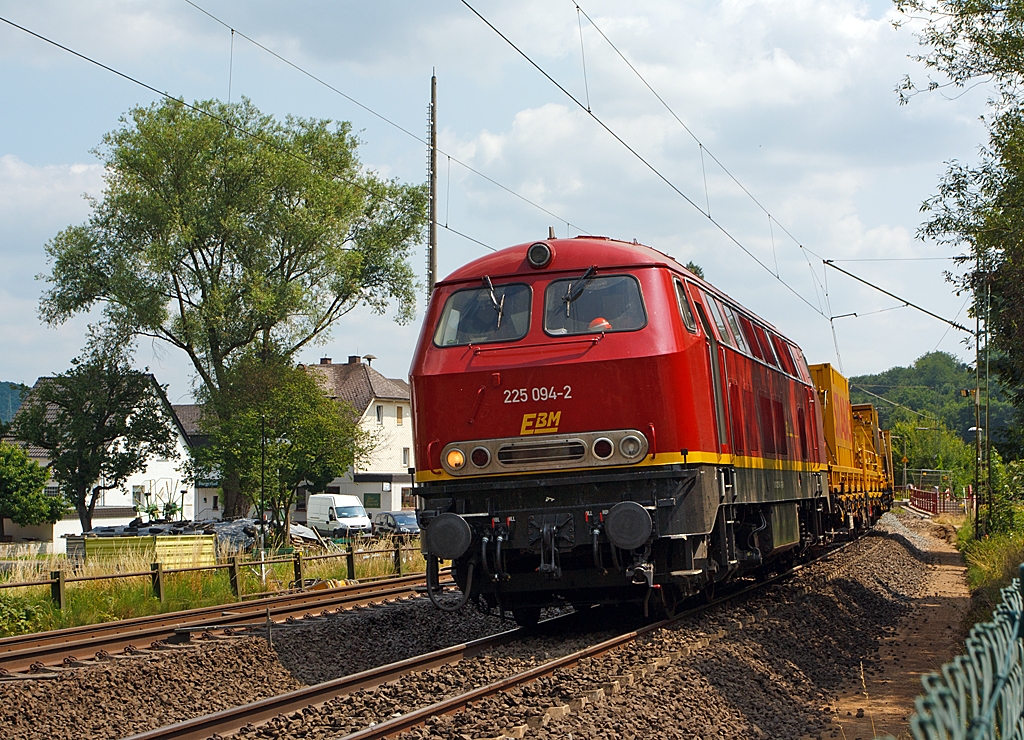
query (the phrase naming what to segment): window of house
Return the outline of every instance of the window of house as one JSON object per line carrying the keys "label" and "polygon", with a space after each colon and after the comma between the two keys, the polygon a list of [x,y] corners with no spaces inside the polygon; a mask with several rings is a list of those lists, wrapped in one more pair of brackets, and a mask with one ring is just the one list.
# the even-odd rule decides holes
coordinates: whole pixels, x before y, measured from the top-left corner
{"label": "window of house", "polygon": [[403,426],[404,416],[404,408],[400,405],[396,407],[396,426]]}
{"label": "window of house", "polygon": [[514,283],[510,284],[487,284],[483,287],[457,291],[449,296],[433,338],[434,344],[440,347],[500,341],[515,341],[525,336],[529,328],[532,291],[527,284]]}
{"label": "window of house", "polygon": [[544,330],[551,336],[638,330],[646,326],[647,318],[638,280],[631,275],[589,277],[584,272],[580,277],[552,281],[545,290]]}
{"label": "window of house", "polygon": [[410,463],[410,448],[404,447],[402,451],[402,463],[405,468],[409,467]]}
{"label": "window of house", "polygon": [[384,409],[383,405],[376,405],[376,417],[378,425],[383,425],[384,421]]}
{"label": "window of house", "polygon": [[217,495],[213,496],[213,510],[219,510],[219,497],[220,496]]}
{"label": "window of house", "polygon": [[401,504],[403,509],[414,508],[416,505],[415,496],[411,487],[403,487],[401,490]]}

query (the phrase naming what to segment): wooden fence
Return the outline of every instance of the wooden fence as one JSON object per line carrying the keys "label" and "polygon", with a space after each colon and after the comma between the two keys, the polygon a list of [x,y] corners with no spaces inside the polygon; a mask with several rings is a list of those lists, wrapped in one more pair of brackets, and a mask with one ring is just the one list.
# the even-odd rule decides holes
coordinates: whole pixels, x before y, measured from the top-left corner
{"label": "wooden fence", "polygon": [[300,591],[305,580],[305,566],[311,562],[345,558],[348,580],[356,580],[356,559],[385,555],[392,556],[396,575],[403,575],[403,552],[419,552],[419,547],[402,544],[402,540],[396,538],[393,547],[365,550],[356,550],[354,542],[350,542],[344,550],[320,555],[304,555],[297,551],[292,556],[264,559],[244,559],[238,554],[225,563],[184,567],[166,568],[162,562],[153,562],[148,571],[120,572],[89,576],[69,575],[65,570],[51,571],[51,578],[22,582],[0,582],[0,590],[39,586],[49,586],[52,600],[58,608],[63,609],[67,606],[66,584],[94,581],[136,578],[149,578],[152,584],[153,596],[161,601],[166,601],[166,579],[173,574],[204,571],[228,570],[232,591],[237,599],[280,593],[293,589],[283,589],[252,594],[244,594],[242,572],[246,568],[260,568],[274,564],[291,563],[293,567],[294,583]]}

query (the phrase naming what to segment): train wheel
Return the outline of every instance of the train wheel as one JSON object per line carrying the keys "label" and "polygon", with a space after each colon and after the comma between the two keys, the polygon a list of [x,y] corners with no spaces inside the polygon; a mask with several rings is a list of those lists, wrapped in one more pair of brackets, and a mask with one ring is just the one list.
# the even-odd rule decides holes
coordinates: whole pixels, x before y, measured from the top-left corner
{"label": "train wheel", "polygon": [[652,596],[649,603],[651,615],[659,619],[665,619],[674,617],[678,612],[683,599],[677,586],[673,584],[663,584],[658,591],[657,596]]}
{"label": "train wheel", "polygon": [[540,606],[525,606],[521,607],[514,607],[512,610],[514,620],[518,626],[526,628],[536,626],[539,621],[541,610]]}

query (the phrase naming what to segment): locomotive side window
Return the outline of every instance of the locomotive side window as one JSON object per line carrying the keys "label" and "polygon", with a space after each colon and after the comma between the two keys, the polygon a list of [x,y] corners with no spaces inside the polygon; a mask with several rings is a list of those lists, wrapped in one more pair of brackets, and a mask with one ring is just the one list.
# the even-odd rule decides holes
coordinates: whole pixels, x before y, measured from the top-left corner
{"label": "locomotive side window", "polygon": [[749,355],[751,352],[744,336],[741,331],[736,314],[727,303],[722,305],[724,315],[728,322],[736,342],[738,349]]}
{"label": "locomotive side window", "polygon": [[708,302],[712,315],[721,337],[724,343],[734,348],[738,347],[736,341],[733,337],[724,315],[723,305],[717,299],[710,297]]}
{"label": "locomotive side window", "polygon": [[758,325],[754,324],[753,329],[761,349],[762,357],[767,363],[775,367],[779,366],[770,342],[764,329]]}
{"label": "locomotive side window", "polygon": [[434,336],[434,344],[441,347],[478,343],[519,340],[525,336],[529,328],[531,295],[532,291],[528,285],[515,283],[461,290],[454,293],[447,300]]}
{"label": "locomotive side window", "polygon": [[799,377],[806,383],[811,383],[811,379],[808,367],[802,351],[797,347],[791,345],[790,349],[792,351]]}
{"label": "locomotive side window", "polygon": [[752,324],[745,316],[740,315],[739,319],[742,330],[748,345],[754,357],[765,362],[764,356],[759,344]]}
{"label": "locomotive side window", "polygon": [[638,280],[629,274],[616,276],[584,277],[552,281],[546,288],[544,328],[547,333],[553,335],[566,335],[639,330],[647,324],[647,318]]}
{"label": "locomotive side window", "polygon": [[797,372],[787,344],[777,336],[772,333],[771,339],[777,355],[781,362],[783,368],[790,376],[797,376]]}
{"label": "locomotive side window", "polygon": [[675,286],[677,299],[682,320],[688,331],[692,333],[697,333],[696,323],[683,285],[679,280],[675,280]]}

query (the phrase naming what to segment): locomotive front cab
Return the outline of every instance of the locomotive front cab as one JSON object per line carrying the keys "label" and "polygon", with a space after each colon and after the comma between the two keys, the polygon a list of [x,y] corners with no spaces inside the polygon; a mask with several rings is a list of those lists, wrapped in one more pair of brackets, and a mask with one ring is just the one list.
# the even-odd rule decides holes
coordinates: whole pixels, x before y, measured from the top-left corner
{"label": "locomotive front cab", "polygon": [[[436,285],[410,372],[422,546],[435,579],[438,560],[450,561],[463,597],[513,612],[519,621],[531,621],[542,607],[565,601],[581,604],[656,600],[667,603],[695,592],[776,548],[795,547],[803,539],[799,505],[756,504],[737,513],[725,510],[738,496],[729,429],[721,414],[730,402],[717,385],[729,377],[724,360],[712,359],[708,314],[697,302],[692,309],[681,282],[695,279],[670,258],[647,247],[597,238],[578,238],[515,246],[471,263]],[[813,479],[791,476],[811,492]],[[781,487],[768,493],[783,499]]]}

